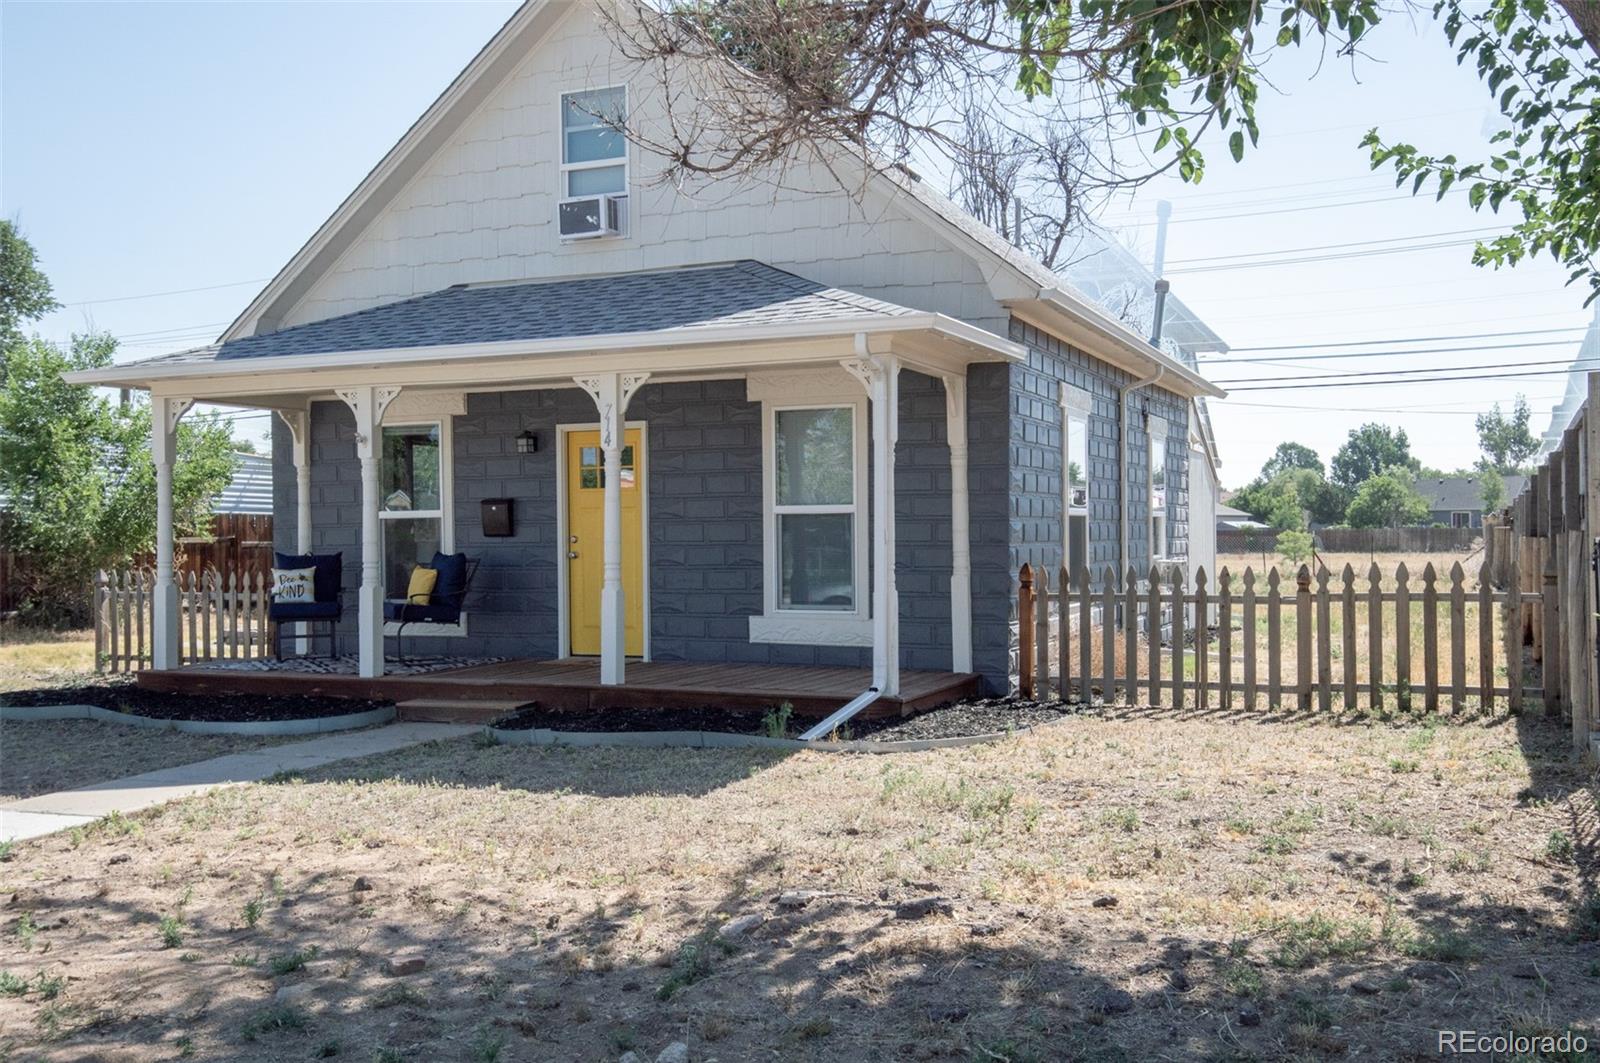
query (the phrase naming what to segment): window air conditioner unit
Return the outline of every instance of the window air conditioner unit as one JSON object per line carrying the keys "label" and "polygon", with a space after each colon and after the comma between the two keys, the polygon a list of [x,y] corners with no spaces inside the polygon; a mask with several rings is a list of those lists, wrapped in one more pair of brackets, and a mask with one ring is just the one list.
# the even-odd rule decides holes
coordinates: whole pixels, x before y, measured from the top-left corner
{"label": "window air conditioner unit", "polygon": [[564,240],[575,240],[620,235],[621,229],[622,213],[626,195],[600,194],[588,196],[566,198],[559,201],[557,207],[559,236]]}

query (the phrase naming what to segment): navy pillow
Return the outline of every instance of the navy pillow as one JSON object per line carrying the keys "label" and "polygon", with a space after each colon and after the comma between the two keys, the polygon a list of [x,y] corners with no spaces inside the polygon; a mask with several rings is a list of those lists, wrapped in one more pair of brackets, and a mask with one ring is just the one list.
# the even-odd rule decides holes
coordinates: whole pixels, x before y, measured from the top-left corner
{"label": "navy pillow", "polygon": [[274,567],[282,569],[314,568],[313,592],[316,602],[332,602],[337,599],[342,585],[342,553],[323,555],[292,555],[274,552]]}
{"label": "navy pillow", "polygon": [[446,555],[437,551],[429,565],[439,574],[431,598],[430,604],[441,604],[458,607],[462,604],[461,598],[466,586],[467,558],[465,554]]}

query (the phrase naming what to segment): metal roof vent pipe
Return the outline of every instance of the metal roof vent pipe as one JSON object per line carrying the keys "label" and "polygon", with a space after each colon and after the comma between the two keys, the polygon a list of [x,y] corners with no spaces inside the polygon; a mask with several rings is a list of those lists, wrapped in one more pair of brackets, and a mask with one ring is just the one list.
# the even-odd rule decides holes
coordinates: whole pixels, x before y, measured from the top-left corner
{"label": "metal roof vent pipe", "polygon": [[1151,346],[1159,350],[1162,338],[1164,322],[1164,315],[1167,296],[1170,290],[1170,282],[1165,279],[1158,279],[1154,286],[1155,298],[1153,316],[1152,330],[1150,341]]}

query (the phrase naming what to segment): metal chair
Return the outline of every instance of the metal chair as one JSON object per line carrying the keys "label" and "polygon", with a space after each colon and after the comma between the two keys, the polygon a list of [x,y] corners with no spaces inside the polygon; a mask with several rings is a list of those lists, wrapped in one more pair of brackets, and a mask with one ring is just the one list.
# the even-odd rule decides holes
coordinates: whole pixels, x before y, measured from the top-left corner
{"label": "metal chair", "polygon": [[396,659],[401,664],[406,663],[402,640],[406,626],[418,623],[460,626],[462,619],[463,607],[479,562],[462,554],[447,555],[436,553],[430,565],[438,574],[434,589],[425,602],[414,602],[409,599],[389,599],[384,602],[384,620],[400,625],[395,633]]}

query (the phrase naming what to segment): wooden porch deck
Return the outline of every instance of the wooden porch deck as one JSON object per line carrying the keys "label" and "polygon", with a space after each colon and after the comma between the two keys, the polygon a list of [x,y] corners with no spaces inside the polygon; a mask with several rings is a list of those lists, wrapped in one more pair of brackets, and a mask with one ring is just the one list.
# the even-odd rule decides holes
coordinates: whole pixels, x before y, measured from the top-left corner
{"label": "wooden porch deck", "polygon": [[[141,688],[181,693],[316,694],[397,701],[534,702],[551,709],[618,709],[692,708],[710,705],[732,708],[768,708],[787,700],[798,717],[824,717],[870,686],[868,669],[677,662],[629,662],[624,687],[600,686],[598,660],[572,659],[552,661],[512,660],[419,674],[368,679],[348,674],[317,674],[270,669],[249,671],[190,664],[175,671],[141,671],[137,678]],[[978,676],[951,672],[902,671],[900,696],[882,698],[863,712],[864,717],[909,714],[977,693]]]}

